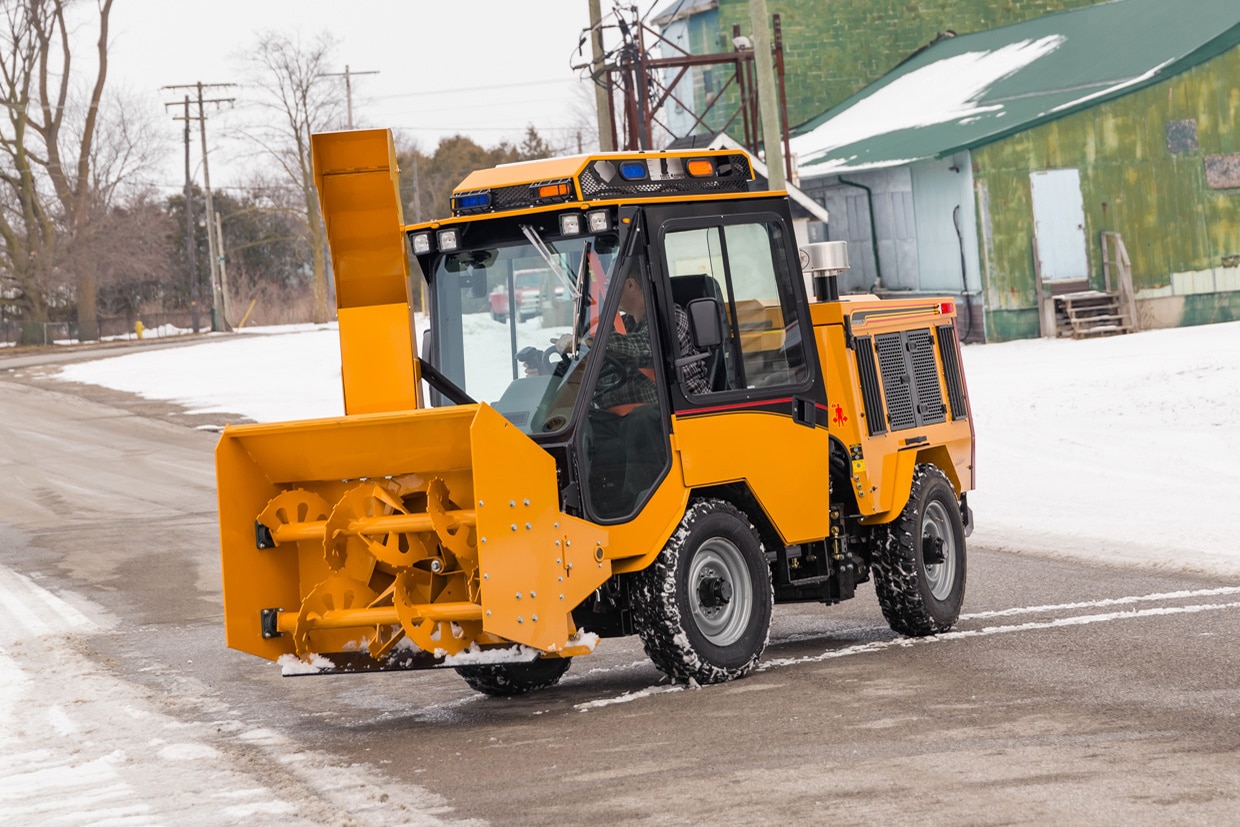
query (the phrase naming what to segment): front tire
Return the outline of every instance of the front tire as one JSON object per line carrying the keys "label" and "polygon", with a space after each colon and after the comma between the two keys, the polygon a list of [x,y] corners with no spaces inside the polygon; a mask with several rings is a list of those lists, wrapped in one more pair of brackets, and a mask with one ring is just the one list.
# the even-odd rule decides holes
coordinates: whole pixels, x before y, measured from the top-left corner
{"label": "front tire", "polygon": [[908,503],[896,521],[876,528],[876,549],[873,562],[875,589],[884,615],[893,631],[918,638],[948,631],[958,618],[964,599],[966,580],[965,538],[960,506],[954,487],[943,472],[935,466],[922,464],[915,469]]}
{"label": "front tire", "polygon": [[760,538],[748,519],[729,502],[716,499],[694,499],[677,529],[654,562],[634,577],[633,620],[649,657],[661,671],[676,680],[710,685],[741,677],[753,670],[767,643],[773,605],[772,582]]}
{"label": "front tire", "polygon": [[528,663],[503,663],[455,667],[458,673],[470,687],[479,692],[498,697],[506,697],[546,688],[557,683],[570,666],[571,658],[541,658]]}

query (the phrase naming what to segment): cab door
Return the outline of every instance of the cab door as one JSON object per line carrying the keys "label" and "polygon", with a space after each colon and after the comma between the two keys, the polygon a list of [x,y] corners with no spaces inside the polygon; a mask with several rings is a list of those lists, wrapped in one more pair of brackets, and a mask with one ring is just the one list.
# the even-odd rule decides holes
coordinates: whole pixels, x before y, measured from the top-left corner
{"label": "cab door", "polygon": [[753,209],[723,215],[716,205],[710,214],[686,217],[683,209],[659,222],[653,255],[663,272],[657,282],[663,290],[664,329],[673,337],[676,325],[702,318],[703,306],[715,306],[722,333],[720,345],[707,349],[708,383],[690,376],[685,358],[673,363],[671,392],[672,428],[686,487],[697,488],[741,482],[748,486],[788,544],[820,538],[828,533],[829,440],[826,400],[790,223],[784,210]]}

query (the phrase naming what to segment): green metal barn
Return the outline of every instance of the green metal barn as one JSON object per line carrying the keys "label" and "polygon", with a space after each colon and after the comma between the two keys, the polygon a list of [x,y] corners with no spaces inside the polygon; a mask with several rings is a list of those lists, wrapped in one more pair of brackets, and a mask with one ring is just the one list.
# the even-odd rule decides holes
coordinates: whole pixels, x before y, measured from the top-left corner
{"label": "green metal barn", "polygon": [[1042,335],[1089,335],[1240,319],[1240,46],[1240,3],[1235,0],[1115,0],[968,35],[940,40],[838,106],[799,127],[791,144],[802,188],[830,211],[829,238],[849,240],[853,264],[846,289],[962,295],[961,325],[971,325],[970,339],[998,341]]}

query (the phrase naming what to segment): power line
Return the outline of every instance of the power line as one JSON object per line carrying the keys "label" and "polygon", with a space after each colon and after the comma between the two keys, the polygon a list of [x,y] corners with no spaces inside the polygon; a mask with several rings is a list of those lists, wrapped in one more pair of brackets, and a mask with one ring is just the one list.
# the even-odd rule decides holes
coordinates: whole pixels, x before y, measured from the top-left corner
{"label": "power line", "polygon": [[578,78],[560,78],[505,84],[496,84],[483,86],[449,89],[440,89],[428,91],[397,93],[388,95],[376,96],[375,100],[382,100],[412,97],[451,94],[466,92],[485,91],[496,89],[518,88],[539,85],[544,85],[568,83],[581,83]]}

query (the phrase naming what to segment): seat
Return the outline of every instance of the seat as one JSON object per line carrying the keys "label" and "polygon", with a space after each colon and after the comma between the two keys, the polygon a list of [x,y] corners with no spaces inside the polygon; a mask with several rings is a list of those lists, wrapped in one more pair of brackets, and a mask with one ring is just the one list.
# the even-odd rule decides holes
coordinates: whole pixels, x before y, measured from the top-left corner
{"label": "seat", "polygon": [[723,352],[732,340],[728,332],[728,321],[724,308],[723,293],[714,277],[705,273],[673,276],[670,280],[673,300],[682,310],[688,312],[690,303],[702,300],[709,300],[718,308],[718,315],[724,335],[724,345],[710,354],[710,362],[707,374],[710,378],[711,390],[717,392],[728,388],[726,359]]}
{"label": "seat", "polygon": [[716,280],[710,274],[701,273],[671,277],[671,284],[673,301],[682,308],[687,308],[689,302],[696,298],[712,298],[722,301],[723,295]]}

